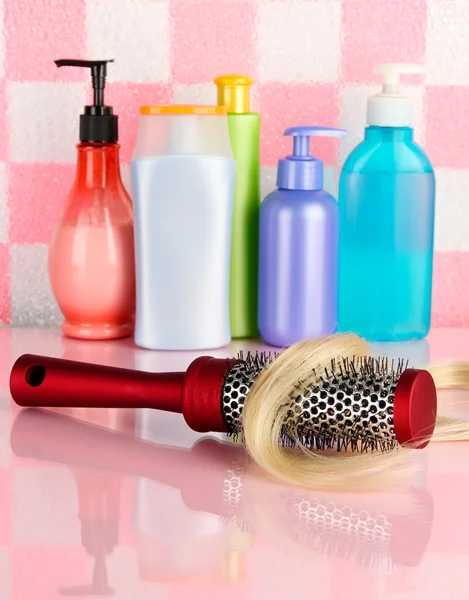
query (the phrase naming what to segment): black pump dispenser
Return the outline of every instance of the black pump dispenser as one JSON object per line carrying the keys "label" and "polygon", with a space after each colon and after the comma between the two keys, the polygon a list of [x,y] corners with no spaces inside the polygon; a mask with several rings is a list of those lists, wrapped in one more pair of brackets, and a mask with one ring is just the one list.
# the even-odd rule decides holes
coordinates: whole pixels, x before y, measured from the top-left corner
{"label": "black pump dispenser", "polygon": [[113,60],[107,60],[93,61],[69,59],[62,59],[54,61],[57,67],[69,66],[74,67],[87,68],[91,69],[92,83],[94,94],[94,104],[91,106],[85,106],[84,114],[80,115],[80,142],[112,143],[117,142],[118,138],[118,116],[113,114],[113,108],[109,106],[104,106],[104,92],[107,69],[107,64]]}

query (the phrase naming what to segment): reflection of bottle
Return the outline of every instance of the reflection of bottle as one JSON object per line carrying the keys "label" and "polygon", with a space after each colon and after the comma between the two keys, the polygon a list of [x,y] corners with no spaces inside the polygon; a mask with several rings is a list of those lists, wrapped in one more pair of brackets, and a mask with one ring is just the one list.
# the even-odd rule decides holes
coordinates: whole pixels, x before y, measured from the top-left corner
{"label": "reflection of bottle", "polygon": [[[110,595],[114,593],[108,582],[106,563],[106,556],[110,555],[118,542],[118,529],[119,525],[122,475],[112,471],[97,470],[78,466],[70,465],[70,469],[75,481],[77,489],[79,510],[78,514],[81,526],[81,542],[89,556],[94,557],[94,563],[91,583],[82,585],[62,586],[58,592],[63,595]],[[67,409],[71,415],[85,419],[90,422],[121,432],[126,431],[130,433],[134,431],[133,414],[129,411],[126,421],[113,409],[91,410]]]}
{"label": "reflection of bottle", "polygon": [[[226,525],[220,518],[216,506],[203,501],[205,494],[201,492],[199,501],[193,502],[194,496],[190,482],[195,482],[197,477],[187,477],[190,470],[195,474],[198,468],[204,464],[204,457],[210,458],[210,453],[218,450],[222,456],[231,454],[231,447],[211,440],[199,441],[194,432],[179,439],[182,443],[176,447],[160,445],[165,435],[166,423],[160,424],[151,411],[144,411],[138,426],[138,436],[149,441],[157,440],[168,465],[167,477],[155,478],[142,477],[136,480],[134,488],[134,512],[133,521],[134,541],[137,550],[140,575],[144,581],[162,582],[167,580],[185,582],[203,579],[207,582],[221,572],[227,537]],[[216,470],[212,465],[213,481],[221,483],[222,469],[220,464],[220,474],[215,476]],[[172,423],[170,429],[173,434],[178,425]],[[182,471],[178,464],[184,460],[186,464]],[[239,455],[234,448],[233,457]],[[201,479],[198,485],[204,485]]]}
{"label": "reflection of bottle", "polygon": [[230,297],[231,333],[233,338],[258,337],[257,320],[258,232],[260,197],[259,164],[260,140],[260,115],[250,111],[250,90],[253,80],[249,77],[241,75],[222,75],[215,79],[218,95],[218,105],[226,107],[232,148],[236,162],[236,179],[234,200],[231,257],[231,274]]}
{"label": "reflection of bottle", "polygon": [[87,362],[91,361],[95,364],[103,364],[132,369],[137,368],[135,357],[133,353],[129,352],[129,345],[134,350],[133,342],[129,339],[116,344],[114,340],[90,341],[73,339],[62,335],[61,339],[62,359],[83,362]]}
{"label": "reflection of bottle", "polygon": [[118,542],[118,531],[121,475],[87,469],[73,468],[72,473],[76,481],[79,499],[79,515],[81,526],[81,538],[82,544],[88,554],[94,558],[94,564],[92,580],[91,584],[68,586],[62,586],[59,591],[62,595],[111,595],[113,591],[108,584],[105,558],[111,553]]}
{"label": "reflection of bottle", "polygon": [[186,506],[179,490],[151,480],[139,478],[134,488],[133,509],[133,539],[137,552],[140,576],[143,580],[163,582],[166,580],[179,581],[214,575],[222,569],[223,552],[226,542],[226,528],[218,515],[203,511],[194,511]]}
{"label": "reflection of bottle", "polygon": [[220,580],[223,583],[238,586],[247,579],[246,574],[245,555],[254,545],[254,534],[250,529],[247,529],[237,522],[237,518],[232,518],[228,526],[228,536]]}
{"label": "reflection of bottle", "polygon": [[94,93],[94,105],[85,107],[85,114],[80,117],[80,143],[77,147],[78,157],[76,178],[59,221],[56,226],[49,250],[49,275],[52,289],[65,319],[61,329],[67,336],[85,339],[107,339],[125,337],[132,333],[135,308],[135,292],[133,222],[131,201],[121,180],[119,163],[118,118],[114,115],[111,107],[105,106],[103,97],[107,61],[90,61],[58,60],[57,66],[87,67],[91,69]]}
{"label": "reflection of bottle", "polygon": [[[403,341],[426,336],[430,327],[434,225],[435,195],[435,175],[428,157],[413,139],[410,99],[399,92],[399,77],[401,73],[422,73],[423,69],[420,65],[391,65],[377,68],[383,76],[383,91],[368,100],[367,123],[364,140],[355,148],[345,162],[340,179],[339,200],[340,220],[339,331],[354,332],[372,341]],[[357,283],[357,271],[361,281]]]}

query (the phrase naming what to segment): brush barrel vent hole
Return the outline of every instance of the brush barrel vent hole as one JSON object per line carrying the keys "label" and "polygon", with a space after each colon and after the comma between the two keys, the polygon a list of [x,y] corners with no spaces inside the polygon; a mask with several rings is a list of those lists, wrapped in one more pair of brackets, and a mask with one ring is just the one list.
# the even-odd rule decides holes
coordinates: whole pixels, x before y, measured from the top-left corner
{"label": "brush barrel vent hole", "polygon": [[26,373],[25,378],[28,385],[32,387],[39,387],[43,382],[46,376],[46,368],[42,365],[35,365],[30,367],[29,367]]}

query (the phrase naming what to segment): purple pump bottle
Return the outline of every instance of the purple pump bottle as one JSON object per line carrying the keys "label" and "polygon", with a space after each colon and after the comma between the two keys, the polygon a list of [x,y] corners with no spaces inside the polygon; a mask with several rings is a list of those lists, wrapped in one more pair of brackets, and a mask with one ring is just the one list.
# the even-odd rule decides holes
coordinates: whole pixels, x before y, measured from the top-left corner
{"label": "purple pump bottle", "polygon": [[277,184],[279,189],[268,195],[261,204],[260,219],[259,288],[258,323],[260,332],[265,342],[278,347],[288,346],[300,340],[328,335],[335,332],[337,325],[338,238],[339,216],[337,200],[323,189],[323,162],[310,155],[310,136],[343,137],[346,131],[324,127],[293,127],[285,130],[284,135],[293,137],[294,146],[293,154],[278,162]]}

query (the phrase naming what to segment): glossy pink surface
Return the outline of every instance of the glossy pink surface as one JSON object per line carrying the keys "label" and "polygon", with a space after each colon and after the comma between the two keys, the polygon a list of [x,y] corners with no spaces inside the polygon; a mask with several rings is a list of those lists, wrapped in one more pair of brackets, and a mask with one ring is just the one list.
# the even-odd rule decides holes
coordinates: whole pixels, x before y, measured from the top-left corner
{"label": "glossy pink surface", "polygon": [[[469,562],[469,444],[431,444],[414,455],[421,471],[402,488],[382,493],[325,493],[282,487],[262,477],[247,459],[241,447],[227,442],[223,435],[201,436],[188,430],[181,416],[153,411],[78,410],[22,411],[9,399],[8,380],[10,366],[19,355],[27,352],[153,371],[183,370],[198,354],[151,352],[134,347],[130,339],[116,342],[85,342],[63,338],[57,330],[0,329],[0,600],[51,600],[78,592],[94,599],[114,591],[113,598],[124,600],[233,598],[251,600],[302,598],[380,600],[466,599]],[[454,359],[469,360],[469,330],[433,330],[427,341],[374,347],[379,353],[394,357],[408,357],[414,366]],[[213,354],[222,358],[234,355],[240,350],[261,348],[260,344],[237,342]]]}

